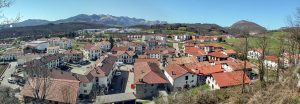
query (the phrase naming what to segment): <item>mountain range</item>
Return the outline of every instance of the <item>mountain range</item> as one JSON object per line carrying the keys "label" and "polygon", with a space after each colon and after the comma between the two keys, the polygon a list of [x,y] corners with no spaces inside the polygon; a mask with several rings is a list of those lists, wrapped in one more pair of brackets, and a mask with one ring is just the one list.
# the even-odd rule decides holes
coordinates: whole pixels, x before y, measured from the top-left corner
{"label": "mountain range", "polygon": [[72,23],[76,22],[80,22],[97,24],[101,24],[111,26],[115,26],[122,27],[126,26],[143,25],[150,25],[161,24],[165,24],[168,22],[162,21],[149,21],[144,19],[132,18],[123,16],[117,17],[119,16],[106,15],[100,14],[102,15],[91,14],[93,15],[82,14],[80,14],[78,15],[64,19],[62,19],[54,21],[43,20],[39,19],[30,19],[17,23],[11,24],[12,27],[21,27],[30,26],[45,25],[51,23],[57,24],[62,23],[68,23],[72,22]]}

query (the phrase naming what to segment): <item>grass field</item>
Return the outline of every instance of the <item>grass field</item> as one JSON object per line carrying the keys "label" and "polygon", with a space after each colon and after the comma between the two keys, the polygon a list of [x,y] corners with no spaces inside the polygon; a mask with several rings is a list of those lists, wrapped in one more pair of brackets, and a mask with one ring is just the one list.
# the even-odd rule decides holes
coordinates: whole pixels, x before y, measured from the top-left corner
{"label": "grass field", "polygon": [[[281,37],[279,36],[282,36],[286,34],[285,32],[272,32],[267,34],[268,38],[268,42],[269,44],[268,48],[270,53],[273,54],[277,53],[278,52],[278,48],[280,44],[279,38]],[[227,49],[234,49],[234,44],[235,45],[240,43],[238,42],[245,40],[245,38],[231,38],[227,39],[224,39],[227,41],[223,43],[219,43],[222,45]],[[259,42],[259,38],[255,37],[250,37],[249,39],[248,37],[249,47],[254,48],[258,48]],[[232,44],[233,46],[231,46]]]}

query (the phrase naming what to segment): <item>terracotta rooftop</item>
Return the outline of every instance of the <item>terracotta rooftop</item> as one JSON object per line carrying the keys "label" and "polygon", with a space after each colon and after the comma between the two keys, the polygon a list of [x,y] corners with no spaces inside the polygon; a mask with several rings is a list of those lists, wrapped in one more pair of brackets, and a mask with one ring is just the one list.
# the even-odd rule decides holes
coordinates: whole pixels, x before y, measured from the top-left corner
{"label": "terracotta rooftop", "polygon": [[278,60],[279,59],[275,56],[271,55],[272,56],[265,56],[265,60],[272,61],[273,62],[277,62]]}
{"label": "terracotta rooftop", "polygon": [[121,46],[119,47],[114,47],[110,50],[113,51],[129,51],[129,47],[125,46]]}
{"label": "terracotta rooftop", "polygon": [[[243,81],[243,72],[241,71],[233,71],[235,72],[230,72],[218,73],[212,74],[213,79],[214,79],[219,86],[219,87],[223,88],[221,87],[228,87],[232,86],[241,85]],[[251,83],[251,80],[247,77],[249,76],[245,75],[245,80],[244,80],[246,84],[247,84]]]}
{"label": "terracotta rooftop", "polygon": [[[78,95],[79,85],[79,81],[73,80],[55,79],[50,79],[47,85],[46,92],[44,92],[44,86],[46,82],[43,79],[39,78],[35,78],[33,79],[28,79],[28,80],[24,86],[20,93],[23,96],[32,97],[34,98],[35,96],[33,92],[38,89],[40,90],[39,92],[40,98],[43,94],[41,93],[47,93],[45,99],[62,103],[67,103],[76,104],[77,99]],[[40,85],[40,87],[37,87],[36,83]],[[37,83],[38,82],[40,83]]]}
{"label": "terracotta rooftop", "polygon": [[221,58],[225,58],[229,57],[221,52],[211,52],[207,54],[210,56]]}
{"label": "terracotta rooftop", "polygon": [[179,77],[186,74],[187,73],[189,72],[184,68],[182,68],[184,67],[176,64],[169,64],[166,68],[166,72],[174,79],[178,78]]}
{"label": "terracotta rooftop", "polygon": [[185,49],[185,53],[192,54],[190,55],[197,56],[201,56],[206,54],[204,50],[194,47],[186,47]]}
{"label": "terracotta rooftop", "polygon": [[198,62],[197,58],[195,57],[181,57],[179,58],[173,58],[168,60],[169,64],[179,64],[180,65],[189,63],[193,63]]}
{"label": "terracotta rooftop", "polygon": [[198,68],[199,74],[204,75],[210,75],[214,73],[218,73],[223,72],[223,68],[222,70],[221,65],[212,65],[208,66],[205,66]]}
{"label": "terracotta rooftop", "polygon": [[224,52],[228,55],[237,54],[237,52],[231,49],[227,50],[224,50]]}
{"label": "terracotta rooftop", "polygon": [[140,63],[135,63],[134,66],[134,80],[135,84],[145,84],[143,83],[150,84],[164,84],[169,83],[165,76],[164,75],[162,71],[156,63],[144,62],[138,62]]}

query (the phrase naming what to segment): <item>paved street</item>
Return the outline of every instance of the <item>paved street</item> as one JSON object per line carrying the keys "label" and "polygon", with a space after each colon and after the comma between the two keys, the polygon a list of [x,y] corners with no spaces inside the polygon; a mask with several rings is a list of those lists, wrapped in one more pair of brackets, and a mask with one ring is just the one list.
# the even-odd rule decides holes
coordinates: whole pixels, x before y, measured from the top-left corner
{"label": "paved street", "polygon": [[124,93],[124,89],[126,84],[126,81],[128,77],[128,72],[126,71],[121,71],[120,70],[121,74],[120,76],[115,76],[113,77],[111,85],[108,93],[110,94],[123,93]]}
{"label": "paved street", "polygon": [[15,70],[15,68],[17,64],[17,62],[11,62],[10,64],[11,66],[3,73],[2,78],[4,76],[3,82],[2,80],[1,82],[1,86],[9,87],[15,89],[19,87],[17,84],[14,84],[8,83],[8,79]]}

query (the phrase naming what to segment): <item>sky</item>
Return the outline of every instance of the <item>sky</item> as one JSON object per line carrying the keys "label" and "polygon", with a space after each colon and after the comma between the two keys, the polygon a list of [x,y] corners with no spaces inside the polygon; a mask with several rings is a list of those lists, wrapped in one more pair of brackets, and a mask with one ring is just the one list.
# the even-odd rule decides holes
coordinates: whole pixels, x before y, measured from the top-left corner
{"label": "sky", "polygon": [[54,20],[63,19],[80,14],[109,14],[115,16],[125,16],[145,19],[148,20],[157,20],[166,21],[170,23],[214,23],[223,26],[230,26],[234,23],[240,20],[248,20],[259,24],[269,29],[277,29],[281,27],[287,26],[287,18],[294,15],[296,13],[296,9],[300,7],[300,0],[14,0],[12,7],[1,9],[2,14],[8,18],[16,17],[20,13],[21,20],[34,19],[44,19],[53,21]]}

